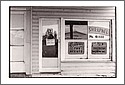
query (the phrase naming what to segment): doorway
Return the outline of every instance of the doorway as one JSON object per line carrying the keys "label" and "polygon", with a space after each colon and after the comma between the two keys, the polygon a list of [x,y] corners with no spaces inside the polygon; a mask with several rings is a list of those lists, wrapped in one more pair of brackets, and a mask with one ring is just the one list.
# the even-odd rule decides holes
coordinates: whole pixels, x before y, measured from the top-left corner
{"label": "doorway", "polygon": [[41,18],[39,22],[40,22],[39,31],[39,46],[40,44],[39,49],[40,53],[39,56],[39,66],[40,70],[38,71],[43,72],[60,72],[60,19],[46,18]]}

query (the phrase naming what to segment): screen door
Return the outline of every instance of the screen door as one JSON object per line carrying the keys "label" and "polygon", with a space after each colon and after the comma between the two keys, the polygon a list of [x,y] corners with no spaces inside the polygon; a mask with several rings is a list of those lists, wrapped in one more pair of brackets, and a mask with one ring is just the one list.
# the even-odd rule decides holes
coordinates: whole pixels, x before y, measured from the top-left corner
{"label": "screen door", "polygon": [[40,20],[40,62],[39,60],[40,64],[40,72],[59,72],[60,70],[60,19],[53,19],[47,18],[43,18],[41,19]]}

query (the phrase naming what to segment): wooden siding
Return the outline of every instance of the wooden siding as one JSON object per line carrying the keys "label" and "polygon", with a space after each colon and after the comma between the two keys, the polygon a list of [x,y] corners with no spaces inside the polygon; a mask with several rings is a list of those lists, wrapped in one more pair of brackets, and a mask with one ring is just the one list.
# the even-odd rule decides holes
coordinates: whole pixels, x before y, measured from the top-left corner
{"label": "wooden siding", "polygon": [[111,62],[102,62],[104,61],[100,62],[96,61],[98,62],[66,62],[62,63],[61,68],[62,66],[62,73],[61,71],[62,76],[76,76],[91,77],[115,77],[116,76],[115,73],[115,63]]}
{"label": "wooden siding", "polygon": [[115,7],[86,7],[88,6],[84,7],[45,7],[47,6],[41,7],[34,7],[36,6],[32,7],[32,37],[31,35],[32,41],[32,48],[31,46],[32,50],[32,73],[38,73],[39,71],[39,18],[48,17],[54,18],[55,17],[62,18],[60,17],[64,18],[68,18],[73,19],[73,18],[82,19],[115,19]]}
{"label": "wooden siding", "polygon": [[69,62],[70,61],[66,62],[67,61],[61,63],[61,73],[57,74],[33,74],[32,77],[99,77],[97,78],[102,77],[116,77],[115,70],[115,64],[114,62],[106,61],[108,62],[100,61],[101,62],[97,61],[91,61],[87,62],[89,61],[74,62],[73,61]]}
{"label": "wooden siding", "polygon": [[70,18],[74,18],[72,17],[77,18],[89,18],[104,19],[114,19],[115,15],[115,7],[70,7],[72,8],[68,7],[33,7],[33,20],[34,18],[36,19],[40,17],[46,16],[53,17],[57,17]]}

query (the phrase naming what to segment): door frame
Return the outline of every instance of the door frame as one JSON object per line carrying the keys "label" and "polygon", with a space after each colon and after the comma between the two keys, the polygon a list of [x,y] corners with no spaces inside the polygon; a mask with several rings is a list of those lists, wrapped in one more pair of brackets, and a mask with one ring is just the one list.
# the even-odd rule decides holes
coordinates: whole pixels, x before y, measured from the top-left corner
{"label": "door frame", "polygon": [[[55,18],[45,17],[43,18],[39,18],[39,72],[61,72],[61,57],[60,53],[62,52],[60,52],[61,46],[60,48],[61,44],[60,41],[61,43],[61,19],[59,18]],[[57,64],[58,63],[57,67],[58,65],[58,68],[42,68],[42,58],[43,60],[42,55],[42,28],[41,30],[42,26],[42,21],[44,20],[59,20],[59,24],[58,33],[58,55],[57,62],[58,60]]]}

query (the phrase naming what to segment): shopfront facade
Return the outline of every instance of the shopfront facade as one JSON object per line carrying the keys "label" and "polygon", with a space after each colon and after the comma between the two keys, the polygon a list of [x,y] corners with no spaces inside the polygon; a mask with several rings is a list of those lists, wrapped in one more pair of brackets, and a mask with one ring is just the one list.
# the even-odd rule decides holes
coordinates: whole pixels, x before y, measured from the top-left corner
{"label": "shopfront facade", "polygon": [[[75,62],[74,64],[75,66],[76,62],[84,64],[84,62],[105,62],[116,63],[115,46],[115,13],[115,7],[94,7],[88,6],[78,7],[80,6],[74,7],[66,7],[60,6],[56,7],[46,6],[33,6],[31,7],[10,7],[10,52],[10,73],[19,73],[23,72],[27,74],[40,74],[42,73],[61,72],[63,69],[61,64],[64,62]],[[19,68],[16,66],[20,66]]]}

